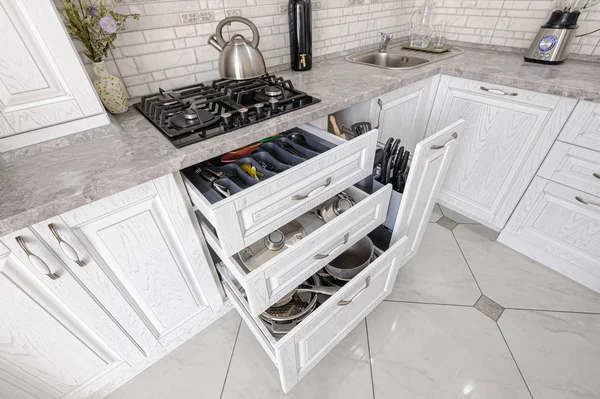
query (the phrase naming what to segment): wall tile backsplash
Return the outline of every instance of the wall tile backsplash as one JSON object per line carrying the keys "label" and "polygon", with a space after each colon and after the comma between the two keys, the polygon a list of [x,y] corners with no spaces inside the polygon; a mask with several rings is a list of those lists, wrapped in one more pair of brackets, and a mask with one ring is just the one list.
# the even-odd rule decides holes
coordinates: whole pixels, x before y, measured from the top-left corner
{"label": "wall tile backsplash", "polygon": [[[259,47],[269,67],[289,63],[287,0],[120,0],[117,7],[120,12],[140,13],[139,21],[129,20],[123,32],[119,34],[107,63],[109,71],[123,79],[131,98],[157,92],[159,87],[166,89],[183,86],[218,78],[218,52],[207,44],[208,37],[215,32],[218,22],[227,16],[241,16],[251,19],[259,29],[261,36]],[[450,40],[524,48],[528,47],[539,27],[545,22],[551,11],[552,0],[436,0],[434,21],[448,21],[446,38]],[[423,4],[424,0],[313,0],[313,57],[354,49],[379,42],[379,32],[393,33],[396,38],[408,36],[410,16],[414,8]],[[600,32],[585,37],[577,38],[572,53],[600,56]],[[600,28],[600,7],[581,13],[579,34]],[[240,33],[249,38],[252,32],[243,25],[235,23],[223,30],[226,41],[233,33]],[[90,61],[82,58],[91,71]]]}

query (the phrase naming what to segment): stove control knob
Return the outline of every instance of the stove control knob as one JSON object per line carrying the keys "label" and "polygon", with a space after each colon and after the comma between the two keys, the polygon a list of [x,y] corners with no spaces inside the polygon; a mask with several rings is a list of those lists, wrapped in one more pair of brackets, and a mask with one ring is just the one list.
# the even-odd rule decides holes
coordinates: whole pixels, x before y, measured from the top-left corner
{"label": "stove control knob", "polygon": [[248,122],[249,120],[248,113],[248,109],[246,108],[241,108],[238,110],[240,118],[242,122]]}
{"label": "stove control knob", "polygon": [[221,115],[221,116],[223,123],[225,127],[232,127],[233,125],[233,117],[231,113],[227,112],[222,114]]}
{"label": "stove control knob", "polygon": [[262,118],[265,117],[264,103],[258,103],[256,104],[255,105],[256,113],[258,118]]}
{"label": "stove control knob", "polygon": [[277,99],[270,99],[269,102],[271,110],[271,113],[277,113],[279,112],[278,103],[279,105],[279,100]]}

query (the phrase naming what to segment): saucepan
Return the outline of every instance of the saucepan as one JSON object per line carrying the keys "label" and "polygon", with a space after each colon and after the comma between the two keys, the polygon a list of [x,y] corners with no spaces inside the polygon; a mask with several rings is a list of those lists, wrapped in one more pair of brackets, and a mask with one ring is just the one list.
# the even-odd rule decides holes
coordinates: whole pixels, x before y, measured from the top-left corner
{"label": "saucepan", "polygon": [[334,278],[345,281],[349,281],[357,275],[369,265],[374,254],[374,247],[373,243],[369,237],[365,236],[329,263],[324,269]]}

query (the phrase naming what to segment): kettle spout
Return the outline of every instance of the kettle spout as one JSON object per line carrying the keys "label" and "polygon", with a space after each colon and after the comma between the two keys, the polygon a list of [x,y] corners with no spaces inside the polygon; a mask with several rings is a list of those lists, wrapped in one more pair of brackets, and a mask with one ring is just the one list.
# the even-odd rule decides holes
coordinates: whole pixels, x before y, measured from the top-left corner
{"label": "kettle spout", "polygon": [[207,43],[214,47],[216,49],[220,52],[223,48],[219,43],[215,35],[214,34],[210,36]]}

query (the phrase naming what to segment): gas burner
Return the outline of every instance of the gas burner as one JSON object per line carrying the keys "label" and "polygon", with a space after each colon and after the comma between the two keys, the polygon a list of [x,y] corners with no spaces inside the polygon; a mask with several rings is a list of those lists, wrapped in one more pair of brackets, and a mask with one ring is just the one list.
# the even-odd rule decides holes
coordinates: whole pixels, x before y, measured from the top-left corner
{"label": "gas burner", "polygon": [[177,89],[169,90],[159,89],[159,93],[142,97],[141,102],[133,105],[149,120],[178,148],[191,144],[252,124],[319,102],[320,100],[294,88],[291,81],[271,75],[265,75],[259,78],[240,81],[222,79],[206,84],[197,84]]}
{"label": "gas burner", "polygon": [[171,125],[175,128],[185,128],[198,125],[201,127],[205,127],[214,124],[221,118],[205,110],[201,109],[195,109],[188,105],[188,107],[179,113],[173,116],[170,120]]}

